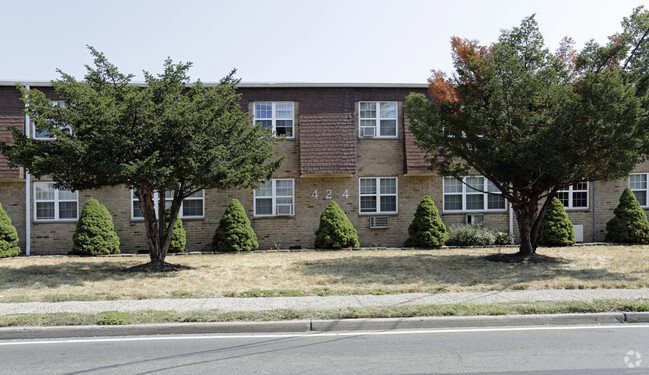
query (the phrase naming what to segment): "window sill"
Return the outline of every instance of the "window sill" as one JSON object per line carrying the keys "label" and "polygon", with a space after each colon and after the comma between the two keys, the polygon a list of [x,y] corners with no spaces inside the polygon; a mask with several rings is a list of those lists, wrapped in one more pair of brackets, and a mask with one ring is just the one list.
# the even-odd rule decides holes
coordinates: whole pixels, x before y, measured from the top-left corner
{"label": "window sill", "polygon": [[386,212],[388,213],[380,212],[374,212],[370,213],[366,212],[360,213],[359,211],[359,216],[397,216],[400,214],[397,212]]}
{"label": "window sill", "polygon": [[262,219],[271,219],[286,218],[295,219],[295,215],[273,215],[269,216],[253,216],[253,220]]}
{"label": "window sill", "polygon": [[[180,217],[181,220],[186,221],[194,221],[203,220],[205,219],[204,215],[203,217],[190,217],[184,218]],[[130,221],[133,222],[144,222],[144,218],[131,218]]]}
{"label": "window sill", "polygon": [[457,214],[503,214],[508,212],[508,210],[507,209],[504,209],[500,210],[482,210],[462,211],[442,211],[442,214],[450,214],[448,215]]}
{"label": "window sill", "polygon": [[75,223],[79,220],[75,218],[76,219],[35,219],[34,218],[33,223],[37,224],[44,223]]}

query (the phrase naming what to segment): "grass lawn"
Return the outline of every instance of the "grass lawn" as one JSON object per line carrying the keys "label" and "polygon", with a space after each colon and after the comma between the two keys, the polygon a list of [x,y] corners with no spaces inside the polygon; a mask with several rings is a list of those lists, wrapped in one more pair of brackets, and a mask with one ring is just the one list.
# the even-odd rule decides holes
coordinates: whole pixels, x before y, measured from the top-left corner
{"label": "grass lawn", "polygon": [[124,257],[24,257],[0,259],[0,302],[90,300],[235,296],[239,297],[362,294],[383,294],[413,292],[430,292],[513,290],[559,288],[638,288],[649,287],[649,246],[578,246],[567,248],[538,248],[538,254],[563,258],[565,262],[532,264],[498,263],[486,261],[483,257],[488,254],[517,252],[517,248],[492,248],[425,250],[405,250],[315,251],[210,255],[168,256],[167,262],[192,266],[192,270],[159,274],[122,272],[128,267],[148,262],[148,256]]}

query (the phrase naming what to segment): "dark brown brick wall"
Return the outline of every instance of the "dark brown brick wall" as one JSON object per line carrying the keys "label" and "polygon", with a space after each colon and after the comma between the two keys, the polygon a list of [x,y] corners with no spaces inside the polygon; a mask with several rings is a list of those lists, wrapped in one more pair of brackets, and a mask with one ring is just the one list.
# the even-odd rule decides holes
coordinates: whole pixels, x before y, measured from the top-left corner
{"label": "dark brown brick wall", "polygon": [[[4,142],[12,142],[13,138],[11,132],[10,127],[15,127],[24,132],[25,117],[23,111],[24,105],[20,100],[20,92],[15,86],[0,86],[0,140]],[[24,178],[23,168],[10,168],[5,157],[0,154],[0,178]]]}

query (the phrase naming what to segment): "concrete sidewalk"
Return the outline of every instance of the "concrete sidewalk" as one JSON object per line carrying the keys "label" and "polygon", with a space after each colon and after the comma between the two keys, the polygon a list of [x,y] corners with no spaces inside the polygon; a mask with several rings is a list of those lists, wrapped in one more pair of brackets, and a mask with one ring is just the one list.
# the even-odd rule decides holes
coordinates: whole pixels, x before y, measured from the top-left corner
{"label": "concrete sidewalk", "polygon": [[531,290],[527,291],[446,293],[430,294],[421,293],[386,295],[367,295],[308,297],[233,298],[222,297],[208,298],[96,301],[78,301],[51,303],[38,302],[24,303],[0,303],[0,315],[39,313],[78,312],[79,313],[96,313],[106,311],[131,312],[145,310],[156,310],[161,311],[170,310],[182,312],[199,310],[240,311],[295,310],[324,310],[351,307],[388,306],[402,306],[407,305],[471,303],[476,304],[506,302],[565,301],[591,301],[599,299],[628,299],[649,298],[649,289],[601,289],[583,290],[573,289],[563,290]]}
{"label": "concrete sidewalk", "polygon": [[[321,332],[366,331],[381,331],[411,329],[449,329],[575,325],[612,325],[634,323],[649,323],[649,312],[613,313],[489,316],[395,318],[383,319],[305,320],[294,320],[270,322],[188,323],[130,325],[115,326],[9,327],[0,328],[0,340],[22,340],[130,336],[220,334],[266,334],[271,333],[294,334],[307,334]],[[591,301],[599,299],[628,299],[649,298],[649,289],[621,290],[551,290],[471,293],[405,294],[375,296],[371,295],[314,297],[171,299],[42,303],[0,303],[0,315],[67,312],[92,313],[107,311],[133,312],[143,310],[169,310],[182,311],[205,310],[234,311],[258,311],[284,309],[301,310],[319,310],[352,307],[385,306],[398,306],[424,304],[523,302],[546,301]]]}

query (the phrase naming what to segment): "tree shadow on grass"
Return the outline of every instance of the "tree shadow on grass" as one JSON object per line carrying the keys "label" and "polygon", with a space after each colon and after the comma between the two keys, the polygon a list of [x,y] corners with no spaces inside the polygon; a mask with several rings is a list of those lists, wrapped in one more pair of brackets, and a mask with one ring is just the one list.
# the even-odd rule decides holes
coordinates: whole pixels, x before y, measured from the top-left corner
{"label": "tree shadow on grass", "polygon": [[15,268],[0,268],[0,290],[34,286],[38,285],[52,288],[60,286],[81,286],[88,282],[113,280],[114,281],[130,280],[135,278],[146,279],[159,279],[176,277],[176,273],[172,272],[140,273],[126,272],[133,264],[110,262],[89,262],[77,261],[48,265],[32,265]]}
{"label": "tree shadow on grass", "polygon": [[503,263],[487,261],[483,256],[463,255],[426,254],[410,254],[405,252],[403,256],[382,257],[372,256],[350,256],[344,258],[303,262],[294,265],[296,271],[308,275],[328,276],[331,284],[365,285],[369,283],[376,283],[386,285],[398,285],[405,284],[428,285],[432,288],[447,289],[446,287],[468,287],[481,285],[504,289],[518,284],[522,285],[553,280],[559,278],[573,280],[575,284],[592,281],[600,283],[613,282],[633,282],[641,280],[641,277],[631,276],[602,269],[578,269],[570,268],[571,261],[536,263]]}

